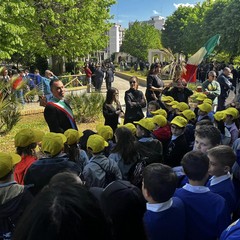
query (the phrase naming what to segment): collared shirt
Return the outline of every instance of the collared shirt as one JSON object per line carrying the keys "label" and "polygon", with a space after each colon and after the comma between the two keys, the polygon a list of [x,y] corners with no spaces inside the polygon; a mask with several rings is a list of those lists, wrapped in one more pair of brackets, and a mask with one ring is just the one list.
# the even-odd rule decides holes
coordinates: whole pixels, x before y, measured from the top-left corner
{"label": "collared shirt", "polygon": [[153,138],[151,137],[144,137],[140,139],[139,138],[139,142],[149,142],[153,141]]}
{"label": "collared shirt", "polygon": [[184,189],[190,192],[197,193],[203,193],[208,192],[211,190],[207,187],[203,186],[194,186],[190,184],[187,183],[187,184],[183,186],[183,190]]}
{"label": "collared shirt", "polygon": [[0,189],[1,187],[5,187],[9,186],[13,184],[17,184],[17,182],[16,181],[12,181],[10,182],[4,183],[0,183]]}
{"label": "collared shirt", "polygon": [[173,202],[172,198],[167,201],[162,203],[154,203],[156,204],[147,203],[146,206],[147,210],[149,210],[153,212],[160,212],[164,211],[168,209],[172,206]]}
{"label": "collared shirt", "polygon": [[230,178],[231,178],[231,174],[229,172],[225,175],[223,175],[219,177],[214,176],[211,178],[210,179],[210,186],[216,185],[217,184]]}

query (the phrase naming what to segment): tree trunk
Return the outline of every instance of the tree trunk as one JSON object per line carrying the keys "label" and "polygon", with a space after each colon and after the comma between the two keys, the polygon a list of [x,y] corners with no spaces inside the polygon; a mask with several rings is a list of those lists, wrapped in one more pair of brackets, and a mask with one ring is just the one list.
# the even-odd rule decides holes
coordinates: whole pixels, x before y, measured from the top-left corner
{"label": "tree trunk", "polygon": [[64,70],[64,62],[62,57],[60,56],[52,55],[52,71],[55,75],[59,76],[60,74],[61,76]]}

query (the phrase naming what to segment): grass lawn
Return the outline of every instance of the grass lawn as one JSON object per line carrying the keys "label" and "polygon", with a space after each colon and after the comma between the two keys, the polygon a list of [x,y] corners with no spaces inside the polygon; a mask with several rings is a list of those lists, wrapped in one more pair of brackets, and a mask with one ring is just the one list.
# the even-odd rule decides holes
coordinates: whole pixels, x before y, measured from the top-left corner
{"label": "grass lawn", "polygon": [[[45,132],[49,132],[49,130],[43,116],[43,112],[38,114],[26,115],[21,117],[21,119],[13,129],[7,135],[3,136],[0,137],[0,152],[15,152],[14,139],[15,134],[20,130],[25,128],[38,129]],[[101,117],[99,121],[87,123],[82,123],[78,124],[78,127],[79,131],[83,131],[87,129],[91,129],[96,132],[96,125],[100,123],[103,123],[103,117]]]}

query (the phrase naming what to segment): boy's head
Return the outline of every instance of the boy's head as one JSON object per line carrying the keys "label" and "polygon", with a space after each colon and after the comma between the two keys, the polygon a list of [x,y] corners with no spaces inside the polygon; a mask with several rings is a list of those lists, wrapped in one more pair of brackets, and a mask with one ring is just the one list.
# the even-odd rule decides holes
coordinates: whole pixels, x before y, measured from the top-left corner
{"label": "boy's head", "polygon": [[202,153],[206,153],[207,151],[208,150],[220,144],[221,142],[221,134],[219,130],[216,127],[207,125],[203,125],[202,127],[196,130],[195,131],[195,135],[194,150],[198,150],[202,152]]}
{"label": "boy's head", "polygon": [[236,156],[233,150],[230,146],[224,145],[219,145],[207,151],[207,155],[209,159],[209,171],[208,171],[211,176],[215,176],[218,177],[227,174],[231,169],[236,160]]}
{"label": "boy's head", "polygon": [[13,153],[0,153],[0,181],[5,181],[7,177],[11,173],[12,173],[14,166],[21,161],[21,159],[20,155]]}
{"label": "boy's head", "polygon": [[62,152],[64,148],[64,144],[66,143],[67,139],[65,135],[61,133],[56,133],[50,132],[44,135],[42,142],[42,151],[46,154],[51,155],[49,156],[54,157],[56,156]]}
{"label": "boy's head", "polygon": [[172,168],[166,165],[164,165],[160,163],[153,163],[144,168],[143,175],[143,180],[142,191],[144,196],[147,201],[155,203],[160,203],[168,201],[173,195],[175,191],[177,184],[177,177],[175,173],[173,172]]}
{"label": "boy's head", "polygon": [[171,129],[172,135],[177,136],[179,136],[183,134],[186,126],[187,124],[187,120],[184,118],[180,116],[176,116],[171,122]]}
{"label": "boy's head", "polygon": [[160,107],[157,101],[150,101],[148,104],[148,112],[150,113],[159,109]]}
{"label": "boy's head", "polygon": [[196,181],[204,181],[208,176],[209,160],[206,154],[203,153],[199,151],[191,151],[187,153],[186,153],[183,158],[181,162],[181,164],[186,175],[189,179],[189,180]]}
{"label": "boy's head", "polygon": [[195,130],[197,130],[201,128],[202,126],[206,125],[213,126],[213,123],[208,119],[204,119],[196,123],[195,128]]}
{"label": "boy's head", "polygon": [[199,110],[198,111],[198,115],[202,116],[207,115],[210,111],[211,113],[212,107],[209,103],[201,103],[203,104],[198,105]]}
{"label": "boy's head", "polygon": [[135,121],[134,124],[136,124],[137,131],[136,132],[136,136],[140,138],[143,137],[148,137],[150,136],[152,131],[155,129],[155,125],[152,120],[151,118],[145,118],[138,121]]}
{"label": "boy's head", "polygon": [[105,139],[105,141],[107,141],[112,140],[113,136],[113,130],[110,126],[106,125],[100,125],[102,124],[96,126],[97,133]]}
{"label": "boy's head", "polygon": [[83,133],[78,131],[78,130],[73,129],[69,129],[65,131],[64,134],[66,136],[67,140],[66,144],[67,143],[69,145],[77,144],[79,141],[79,140],[83,135]]}
{"label": "boy's head", "polygon": [[87,148],[91,153],[96,154],[103,152],[105,148],[106,147],[108,146],[108,142],[106,142],[104,138],[101,136],[97,134],[96,134],[89,136],[89,137],[87,141]]}

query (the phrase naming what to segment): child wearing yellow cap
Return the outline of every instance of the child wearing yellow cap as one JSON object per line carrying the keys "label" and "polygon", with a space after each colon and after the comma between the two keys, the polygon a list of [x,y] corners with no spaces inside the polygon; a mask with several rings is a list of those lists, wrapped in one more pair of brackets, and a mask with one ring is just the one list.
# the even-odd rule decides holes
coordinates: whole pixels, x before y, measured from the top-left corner
{"label": "child wearing yellow cap", "polygon": [[226,118],[224,119],[225,127],[230,131],[231,137],[230,145],[232,145],[234,141],[238,138],[239,134],[239,130],[237,126],[239,126],[239,112],[236,108],[230,107],[222,111],[226,114]]}
{"label": "child wearing yellow cap", "polygon": [[45,157],[40,159],[32,164],[28,169],[25,175],[24,184],[29,184],[33,186],[30,189],[31,193],[35,196],[44,186],[48,184],[51,178],[56,174],[60,172],[67,171],[73,172],[80,176],[81,170],[75,162],[69,161],[69,158],[65,152],[64,154],[64,144],[66,143],[67,139],[65,135],[61,133],[56,133],[50,132],[45,134],[42,140],[41,148],[45,155]]}
{"label": "child wearing yellow cap", "polygon": [[21,129],[15,136],[15,144],[17,155],[18,153],[21,157],[21,161],[16,165],[14,172],[14,178],[16,182],[22,185],[24,185],[24,177],[27,170],[31,165],[31,164],[37,160],[37,155],[35,150],[37,146],[38,143],[41,142],[44,135],[44,132],[38,130],[30,129]]}
{"label": "child wearing yellow cap", "polygon": [[28,189],[14,181],[14,176],[13,174],[14,168],[21,160],[21,156],[17,154],[13,153],[5,153],[1,152],[0,155],[0,214],[0,239],[11,239],[13,231],[26,207],[29,205],[33,198],[31,194],[29,193]]}
{"label": "child wearing yellow cap", "polygon": [[74,162],[78,165],[81,170],[83,170],[84,166],[88,163],[89,159],[87,153],[83,150],[80,147],[79,140],[83,135],[83,133],[77,130],[73,129],[69,129],[64,132],[64,134],[67,139],[66,144],[65,142],[64,152],[68,154],[69,160]]}
{"label": "child wearing yellow cap", "polygon": [[92,156],[90,159],[88,164],[84,167],[83,172],[84,181],[86,182],[86,186],[91,187],[105,187],[111,182],[120,179],[122,179],[122,175],[120,170],[116,162],[111,159],[107,158],[104,154],[104,149],[108,146],[108,142],[101,136],[98,134],[94,134],[90,136],[89,137],[87,141],[87,148],[89,152],[90,152]]}
{"label": "child wearing yellow cap", "polygon": [[172,167],[180,166],[180,162],[185,153],[189,152],[189,148],[184,134],[185,128],[187,124],[187,120],[184,118],[180,116],[176,116],[171,122],[171,132],[172,134],[171,139],[168,145],[164,154],[164,163]]}

